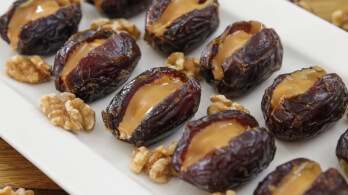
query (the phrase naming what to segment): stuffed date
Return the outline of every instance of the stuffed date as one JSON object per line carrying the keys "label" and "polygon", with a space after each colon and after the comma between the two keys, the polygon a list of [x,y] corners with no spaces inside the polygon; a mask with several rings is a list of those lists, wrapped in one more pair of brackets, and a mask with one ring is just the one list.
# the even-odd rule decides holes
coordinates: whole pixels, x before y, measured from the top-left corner
{"label": "stuffed date", "polygon": [[245,112],[237,110],[225,110],[204,117],[195,121],[192,121],[187,124],[182,137],[179,141],[174,153],[173,160],[173,167],[178,172],[178,176],[201,189],[211,192],[224,192],[229,189],[234,188],[243,183],[251,179],[266,168],[273,159],[276,150],[274,137],[264,128],[261,128],[255,118]]}
{"label": "stuffed date", "polygon": [[117,93],[105,111],[102,112],[102,116],[106,129],[112,132],[117,138],[130,143],[136,146],[148,146],[173,133],[176,127],[194,115],[198,109],[201,93],[201,88],[198,80],[194,77],[187,78],[184,74],[170,68],[161,67],[148,70],[138,76]]}
{"label": "stuffed date", "polygon": [[294,194],[299,195],[307,195],[328,194],[326,195],[335,194],[339,195],[348,194],[348,186],[345,180],[337,170],[333,168],[328,169],[327,171],[323,172],[319,164],[313,161],[303,158],[299,158],[288,162],[281,165],[277,167],[275,171],[271,172],[258,186],[255,190],[253,194],[256,195],[290,195]]}
{"label": "stuffed date", "polygon": [[335,73],[327,74],[325,70],[319,67],[310,67],[287,74],[280,75],[275,79],[273,83],[265,92],[261,105],[266,124],[270,131],[278,138],[282,140],[292,141],[296,141],[312,137],[326,130],[342,117],[346,109],[347,103],[347,89],[341,78]]}
{"label": "stuffed date", "polygon": [[145,40],[153,47],[164,54],[168,55],[174,52],[188,52],[200,45],[211,34],[216,30],[219,24],[218,11],[218,7],[219,5],[217,0],[156,0],[151,6],[147,12],[145,30],[146,31]]}
{"label": "stuffed date", "polygon": [[144,10],[152,3],[152,0],[85,0],[88,2],[94,4],[97,9],[108,17],[111,18],[126,18],[135,15]]}
{"label": "stuffed date", "polygon": [[346,132],[342,134],[338,141],[336,148],[336,155],[339,161],[339,163],[345,175],[348,177],[348,130],[346,130]]}
{"label": "stuffed date", "polygon": [[137,64],[141,56],[141,52],[134,39],[128,33],[117,33],[110,29],[104,28],[93,28],[76,34],[59,50],[56,56],[53,69],[53,74],[55,78],[55,83],[57,90],[63,92],[67,91],[75,94],[82,99],[86,101],[93,101],[106,95],[115,90],[127,80]]}
{"label": "stuffed date", "polygon": [[2,38],[11,46],[12,50],[25,55],[45,55],[54,53],[68,40],[70,36],[77,32],[79,23],[82,16],[79,0],[16,0],[9,9],[0,19],[0,33]]}
{"label": "stuffed date", "polygon": [[269,77],[274,72],[280,69],[282,64],[283,52],[282,44],[278,35],[273,29],[266,28],[263,24],[255,21],[248,21],[250,22],[241,21],[233,24],[227,27],[225,31],[218,37],[208,44],[202,53],[200,61],[201,67],[201,73],[209,84],[210,84],[221,93],[230,98],[242,95]]}

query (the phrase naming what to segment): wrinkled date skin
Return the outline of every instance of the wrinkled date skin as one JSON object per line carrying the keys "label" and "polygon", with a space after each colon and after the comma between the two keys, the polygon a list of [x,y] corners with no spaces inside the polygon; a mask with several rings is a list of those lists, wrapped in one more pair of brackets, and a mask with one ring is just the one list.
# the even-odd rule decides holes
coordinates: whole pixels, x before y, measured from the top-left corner
{"label": "wrinkled date skin", "polygon": [[[78,31],[78,26],[82,16],[82,13],[80,8],[80,4],[78,2],[67,7],[62,8],[57,11],[52,15],[47,16],[28,23],[21,27],[21,30],[19,36],[19,42],[17,48],[17,53],[24,55],[47,55],[56,53],[64,44],[69,38],[72,35]],[[10,40],[7,34],[10,22],[16,10],[21,4],[25,3],[30,0],[16,0],[9,9],[0,19],[0,33],[2,38],[8,43],[10,43]]]}
{"label": "wrinkled date skin", "polygon": [[[327,74],[314,83],[306,92],[290,97],[284,99],[280,108],[273,108],[271,103],[274,90],[287,76],[296,72],[295,72],[278,76],[270,87],[266,89],[261,105],[266,124],[270,131],[279,139],[287,141],[298,141],[312,137],[324,131],[330,127],[343,116],[346,109],[348,98],[347,97],[348,92],[346,87],[341,78],[336,73]],[[307,68],[300,70],[301,72]]]}
{"label": "wrinkled date skin", "polygon": [[[331,168],[326,171],[321,173],[310,185],[302,195],[307,195],[328,194],[344,195],[348,194],[348,186],[345,180],[339,172],[335,168]],[[271,189],[275,189],[275,188],[279,187],[283,179],[291,172],[293,168],[300,165],[305,162],[313,162],[309,160],[304,158],[298,158],[283,164],[279,166],[272,172],[262,181],[258,185],[253,194],[256,195],[271,195],[272,193]]]}
{"label": "wrinkled date skin", "polygon": [[[102,1],[100,8],[102,9],[98,11],[100,11],[110,18],[127,18],[137,14],[142,11],[146,9],[152,2],[152,0],[102,0]],[[94,1],[96,0],[86,0],[88,3],[95,4]]]}
{"label": "wrinkled date skin", "polygon": [[[227,110],[206,116],[198,120],[189,122],[186,126],[183,135],[178,144],[173,157],[173,168],[179,173],[179,177],[201,189],[211,192],[222,192],[235,187],[253,178],[267,167],[273,159],[276,150],[274,137],[264,128],[260,128],[257,121],[250,115],[242,111],[234,110]],[[182,168],[188,148],[193,138],[207,126],[219,121],[229,120],[230,119],[235,119],[243,125],[248,125],[255,130],[248,130],[238,136],[234,137],[229,141],[227,146],[219,149],[214,149],[205,156],[183,170]]]}
{"label": "wrinkled date skin", "polygon": [[217,56],[220,45],[226,37],[238,31],[244,31],[248,33],[252,30],[252,22],[241,21],[233,24],[227,27],[221,35],[208,44],[201,54],[200,65],[201,63],[201,73],[204,77],[206,81],[221,93],[230,98],[243,95],[259,84],[263,81],[270,77],[273,73],[281,68],[283,55],[283,48],[279,36],[273,29],[265,28],[261,29],[257,32],[243,45],[241,49],[237,50],[230,56],[225,56],[225,60],[221,65],[223,73],[222,79],[215,79],[213,73],[214,68],[213,63],[213,59]]}
{"label": "wrinkled date skin", "polygon": [[183,85],[177,89],[164,99],[157,104],[146,116],[140,123],[133,132],[131,137],[127,139],[120,139],[132,144],[137,147],[142,146],[148,146],[155,143],[173,133],[176,127],[193,116],[197,111],[199,106],[201,94],[201,88],[198,80],[193,77],[188,78],[183,74],[171,68],[160,67],[151,69],[144,72],[138,76],[117,93],[105,111],[102,112],[102,116],[106,129],[110,131],[118,138],[120,138],[120,131],[118,128],[124,117],[126,110],[129,105],[131,99],[137,91],[143,86],[151,83],[164,76],[172,76],[182,81]]}
{"label": "wrinkled date skin", "polygon": [[150,7],[147,12],[146,19],[145,30],[145,34],[144,38],[151,46],[165,55],[169,55],[174,52],[182,52],[186,53],[191,51],[197,47],[209,37],[217,28],[219,24],[218,9],[219,4],[217,0],[215,0],[210,4],[206,7],[200,10],[195,10],[191,12],[185,14],[181,16],[176,19],[168,26],[163,34],[159,35],[153,32],[152,28],[151,28],[154,22],[159,19],[167,7],[173,0],[156,0]]}
{"label": "wrinkled date skin", "polygon": [[348,176],[348,141],[348,129],[347,129],[344,134],[342,134],[338,141],[336,149],[336,155],[343,170],[346,176]]}
{"label": "wrinkled date skin", "polygon": [[[93,101],[106,95],[117,89],[120,86],[127,80],[137,64],[141,56],[141,52],[134,39],[126,33],[116,33],[109,29],[100,28],[96,29],[91,29],[78,33],[71,37],[69,41],[59,50],[56,56],[53,69],[53,74],[55,78],[55,83],[57,90],[63,92],[67,91],[75,94],[85,101]],[[97,39],[105,39],[106,41],[101,45],[83,56],[76,66],[64,79],[61,75],[64,68],[69,58],[77,49],[80,45],[86,42],[91,42]]]}

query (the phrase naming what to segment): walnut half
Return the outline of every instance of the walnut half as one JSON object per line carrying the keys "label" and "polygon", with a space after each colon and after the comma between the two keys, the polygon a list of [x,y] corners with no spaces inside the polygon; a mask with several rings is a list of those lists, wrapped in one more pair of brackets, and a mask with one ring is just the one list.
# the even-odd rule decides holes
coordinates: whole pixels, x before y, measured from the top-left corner
{"label": "walnut half", "polygon": [[348,31],[348,7],[344,7],[346,8],[339,9],[333,12],[332,17],[332,23],[337,26],[347,31]]}
{"label": "walnut half", "polygon": [[140,36],[141,33],[140,32],[138,28],[131,22],[125,19],[110,19],[112,20],[105,18],[100,18],[93,21],[92,20],[91,27],[93,28],[101,26],[105,28],[109,28],[118,33],[123,32],[125,32],[132,36],[136,41]]}
{"label": "walnut half", "polygon": [[48,117],[54,125],[64,128],[66,130],[75,130],[79,131],[84,130],[89,131],[93,130],[95,123],[95,113],[90,107],[90,106],[83,102],[80,98],[76,98],[74,94],[67,92],[60,94],[60,98],[55,94],[49,94],[44,96],[40,99],[39,104],[41,109]]}
{"label": "walnut half", "polygon": [[207,112],[208,115],[214,114],[221,111],[228,110],[240,110],[250,114],[250,112],[248,109],[244,108],[244,106],[236,102],[233,102],[225,97],[224,95],[217,95],[215,94],[210,97],[212,104],[208,107]]}
{"label": "walnut half", "polygon": [[37,83],[41,83],[50,79],[51,77],[51,66],[50,66],[43,60],[38,56],[26,57],[24,57],[17,55],[12,57],[6,62],[6,74],[11,77],[19,81],[29,83],[35,84]]}
{"label": "walnut half", "polygon": [[11,187],[7,186],[9,187],[6,187],[2,189],[0,189],[0,195],[34,195],[34,192],[30,190],[26,190],[22,188],[21,188],[16,191],[14,191]]}
{"label": "walnut half", "polygon": [[[223,194],[228,195],[236,195],[236,192],[232,190],[228,190]],[[222,195],[222,193],[218,192],[214,193],[211,195]]]}
{"label": "walnut half", "polygon": [[183,73],[188,77],[190,77],[194,76],[198,79],[201,79],[202,77],[200,73],[199,59],[194,57],[190,56],[185,59],[184,54],[185,53],[180,52],[177,52],[173,53],[167,58],[166,63],[166,67],[172,68],[177,70]]}
{"label": "walnut half", "polygon": [[176,140],[172,144],[167,147],[161,146],[155,149],[155,151],[150,151],[145,147],[141,147],[134,150],[132,154],[132,158],[129,164],[131,170],[135,173],[139,173],[144,170],[154,182],[162,184],[168,182],[171,176],[176,176],[176,173],[172,166],[172,157],[177,144]]}

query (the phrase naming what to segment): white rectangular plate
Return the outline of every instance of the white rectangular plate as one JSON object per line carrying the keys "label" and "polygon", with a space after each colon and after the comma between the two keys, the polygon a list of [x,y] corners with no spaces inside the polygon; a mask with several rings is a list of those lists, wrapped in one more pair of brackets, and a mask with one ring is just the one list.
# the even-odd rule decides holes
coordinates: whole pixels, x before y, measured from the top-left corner
{"label": "white rectangular plate", "polygon": [[[160,185],[154,183],[144,174],[137,175],[132,173],[128,166],[133,146],[118,140],[104,129],[100,113],[109,104],[115,92],[91,104],[92,108],[96,111],[97,121],[94,131],[90,133],[80,132],[68,132],[52,125],[39,108],[38,101],[41,96],[48,93],[57,93],[53,81],[38,85],[32,85],[20,83],[6,76],[4,72],[6,60],[14,54],[4,41],[0,41],[0,88],[1,92],[0,105],[0,136],[8,142],[68,192],[77,195],[118,194],[125,192],[131,194],[139,193],[144,194],[208,194],[187,183],[176,178],[172,179],[168,184]],[[199,57],[203,47],[211,40],[223,32],[227,25],[240,20],[257,20],[276,30],[280,36],[284,47],[284,54],[283,67],[250,93],[235,100],[241,103],[250,110],[263,127],[264,123],[260,106],[263,93],[277,75],[306,67],[317,65],[324,67],[328,72],[337,72],[347,84],[348,78],[348,72],[346,67],[348,63],[348,34],[319,18],[303,10],[284,0],[221,0],[220,13],[221,23],[216,32],[190,55]],[[326,132],[307,141],[292,143],[277,141],[277,150],[275,158],[268,168],[249,182],[236,189],[238,194],[251,194],[259,182],[278,165],[292,159],[299,157],[307,157],[320,163],[323,169],[334,167],[340,170],[335,154],[335,147],[339,137],[347,127],[347,121],[346,116]],[[132,78],[149,68],[164,65],[166,59],[156,52],[141,39],[138,43],[142,52],[142,58],[133,74]],[[80,30],[87,29],[91,21],[102,16],[92,6],[82,2],[83,18],[80,25]],[[210,86],[202,81],[202,99],[200,107],[194,119],[204,116],[209,103],[209,96],[215,92]],[[144,12],[137,16],[130,19],[144,32]],[[180,138],[183,126],[175,134],[152,147],[169,143]],[[4,13],[13,1],[0,1],[0,14]],[[52,66],[54,56],[45,58]]]}

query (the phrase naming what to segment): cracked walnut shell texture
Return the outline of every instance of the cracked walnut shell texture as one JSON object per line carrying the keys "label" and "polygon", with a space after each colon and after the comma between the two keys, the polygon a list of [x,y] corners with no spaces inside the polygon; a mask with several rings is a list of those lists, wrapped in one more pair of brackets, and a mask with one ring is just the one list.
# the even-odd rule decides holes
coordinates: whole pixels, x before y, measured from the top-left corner
{"label": "cracked walnut shell texture", "polygon": [[11,57],[6,63],[6,74],[11,77],[21,82],[29,83],[33,84],[40,83],[47,81],[51,78],[51,66],[50,66],[43,60],[38,56],[27,57],[23,56],[24,57],[18,55]]}
{"label": "cracked walnut shell texture", "polygon": [[111,29],[116,32],[118,33],[123,32],[127,33],[132,36],[135,40],[139,39],[139,38],[141,34],[138,28],[131,22],[125,19],[110,19],[112,20],[105,18],[100,18],[93,21],[92,20],[91,27],[93,28],[102,27]]}
{"label": "cracked walnut shell texture", "polygon": [[66,130],[74,130],[79,131],[84,130],[89,131],[93,130],[95,123],[95,113],[90,107],[90,106],[83,102],[80,98],[76,98],[74,94],[67,92],[60,94],[59,98],[56,94],[49,94],[44,96],[40,99],[39,104],[41,109],[48,117],[54,125],[61,127]]}
{"label": "cracked walnut shell texture", "polygon": [[150,151],[145,147],[141,147],[134,150],[132,154],[132,158],[129,164],[131,170],[135,173],[140,173],[143,169],[147,175],[148,174],[152,181],[162,184],[168,182],[171,176],[176,176],[177,174],[172,166],[172,157],[174,153],[177,143],[175,140],[172,144],[167,147],[161,146],[155,149],[155,151]]}
{"label": "cracked walnut shell texture", "polygon": [[2,189],[0,187],[0,195],[34,195],[34,192],[30,190],[26,190],[22,188],[21,188],[16,191],[15,191],[10,187],[6,187]]}

